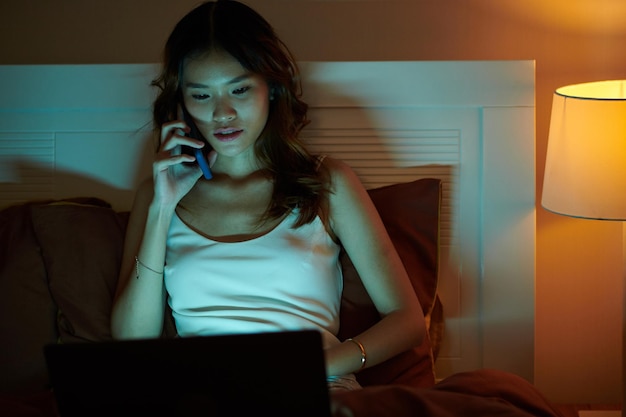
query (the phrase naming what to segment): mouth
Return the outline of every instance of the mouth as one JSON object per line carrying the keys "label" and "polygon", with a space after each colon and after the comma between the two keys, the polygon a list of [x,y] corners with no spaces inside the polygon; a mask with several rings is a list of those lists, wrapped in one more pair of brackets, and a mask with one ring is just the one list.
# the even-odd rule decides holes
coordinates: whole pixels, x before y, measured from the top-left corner
{"label": "mouth", "polygon": [[243,129],[229,128],[221,128],[214,131],[213,135],[217,140],[225,142],[232,141],[239,137],[243,133]]}

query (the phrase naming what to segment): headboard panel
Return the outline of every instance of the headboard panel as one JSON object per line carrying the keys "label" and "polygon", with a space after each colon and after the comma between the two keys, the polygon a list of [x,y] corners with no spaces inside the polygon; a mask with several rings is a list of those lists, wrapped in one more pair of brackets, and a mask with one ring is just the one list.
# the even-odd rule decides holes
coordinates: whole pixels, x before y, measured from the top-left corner
{"label": "headboard panel", "polygon": [[[533,380],[535,229],[534,104],[534,63],[530,61],[464,61],[452,62],[301,62],[305,100],[310,106],[311,123],[302,136],[314,151],[336,156],[350,164],[368,188],[425,177],[435,177],[443,179],[444,200],[441,227],[440,294],[446,315],[446,332],[436,368],[440,378],[459,371],[487,367],[503,369]],[[130,209],[135,187],[150,171],[150,150],[154,147],[150,131],[150,106],[154,92],[148,86],[157,69],[153,64],[119,65],[0,66],[0,206],[31,199],[94,195],[110,201],[117,209]]]}
{"label": "headboard panel", "polygon": [[393,62],[307,63],[304,67],[304,91],[311,108],[312,124],[305,130],[305,137],[315,151],[330,154],[346,161],[354,168],[368,188],[425,177],[437,177],[443,180],[443,207],[441,230],[440,292],[444,305],[447,328],[437,365],[438,377],[477,367],[491,367],[509,370],[532,380],[534,357],[534,252],[535,239],[534,94],[534,62],[527,61]]}

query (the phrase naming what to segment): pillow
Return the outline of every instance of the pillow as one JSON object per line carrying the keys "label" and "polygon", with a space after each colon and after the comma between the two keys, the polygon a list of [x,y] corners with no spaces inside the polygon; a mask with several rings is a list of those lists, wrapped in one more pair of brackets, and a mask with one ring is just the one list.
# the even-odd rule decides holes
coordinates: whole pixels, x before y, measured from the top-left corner
{"label": "pillow", "polygon": [[[441,180],[429,178],[367,190],[406,269],[425,316],[429,316],[437,301],[439,230],[439,224],[441,197]],[[423,387],[431,386],[435,383],[434,368],[434,358],[428,333],[422,344],[385,362],[357,373],[358,380],[363,386],[395,383]],[[359,277],[348,255],[343,250],[340,256],[344,278],[344,289],[341,308],[339,336],[340,340],[355,336],[377,322],[380,318]]]}
{"label": "pillow", "polygon": [[0,280],[0,293],[2,297],[0,304],[0,334],[3,341],[0,346],[0,391],[30,391],[41,389],[47,382],[47,371],[41,346],[55,341],[57,337],[56,327],[52,321],[44,318],[54,317],[55,307],[50,297],[46,279],[46,271],[34,233],[30,216],[32,203],[4,208],[0,213]]}
{"label": "pillow", "polygon": [[36,236],[40,244],[47,273],[50,292],[58,308],[57,321],[60,342],[93,341],[112,340],[110,329],[110,313],[120,265],[125,231],[125,223],[115,211],[106,203],[96,199],[92,199],[79,203],[64,201],[32,207],[32,220]]}

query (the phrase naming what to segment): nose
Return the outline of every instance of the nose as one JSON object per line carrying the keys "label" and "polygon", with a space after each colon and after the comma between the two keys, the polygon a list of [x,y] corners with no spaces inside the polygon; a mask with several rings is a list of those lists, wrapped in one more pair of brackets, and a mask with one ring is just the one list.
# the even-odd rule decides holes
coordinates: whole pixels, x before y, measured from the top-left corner
{"label": "nose", "polygon": [[236,112],[228,99],[229,98],[222,98],[218,100],[217,99],[213,113],[213,120],[217,122],[228,122],[234,120],[236,117]]}

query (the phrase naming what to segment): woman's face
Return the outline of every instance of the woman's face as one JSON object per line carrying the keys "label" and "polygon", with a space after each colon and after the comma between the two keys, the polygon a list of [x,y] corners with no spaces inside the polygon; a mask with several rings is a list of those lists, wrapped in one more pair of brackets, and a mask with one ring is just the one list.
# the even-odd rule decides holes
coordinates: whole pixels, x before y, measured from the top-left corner
{"label": "woman's face", "polygon": [[217,50],[186,61],[183,69],[182,90],[185,106],[200,131],[219,155],[234,157],[243,153],[252,152],[253,145],[263,130],[267,121],[269,112],[269,88],[267,82],[260,76],[249,72],[230,54]]}

